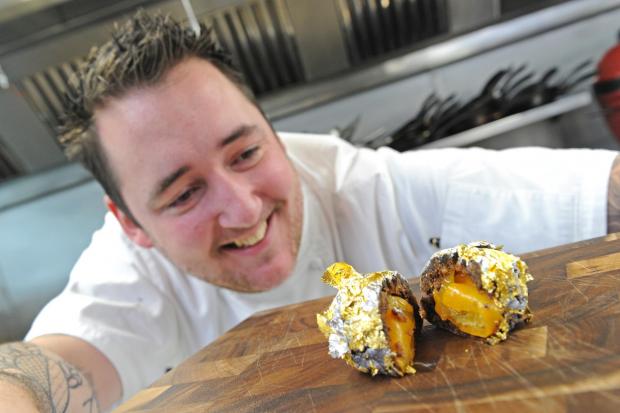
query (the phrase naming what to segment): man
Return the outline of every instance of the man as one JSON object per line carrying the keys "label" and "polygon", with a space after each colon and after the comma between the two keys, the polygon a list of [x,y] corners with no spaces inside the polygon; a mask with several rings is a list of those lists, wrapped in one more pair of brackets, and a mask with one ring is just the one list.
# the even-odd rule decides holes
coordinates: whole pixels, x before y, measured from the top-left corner
{"label": "man", "polygon": [[169,18],[138,13],[105,45],[93,51],[82,72],[62,136],[70,156],[80,158],[106,189],[106,204],[111,212],[76,265],[67,288],[40,313],[24,343],[0,345],[0,411],[98,411],[128,397],[253,312],[333,293],[319,281],[326,265],[344,259],[363,271],[395,269],[414,277],[437,246],[436,238],[445,246],[482,237],[520,251],[596,236],[617,228],[617,172],[609,176],[616,154],[608,151],[561,151],[526,149],[499,152],[457,149],[399,154],[386,148],[378,151],[354,148],[334,137],[276,134],[204,27],[198,37]]}

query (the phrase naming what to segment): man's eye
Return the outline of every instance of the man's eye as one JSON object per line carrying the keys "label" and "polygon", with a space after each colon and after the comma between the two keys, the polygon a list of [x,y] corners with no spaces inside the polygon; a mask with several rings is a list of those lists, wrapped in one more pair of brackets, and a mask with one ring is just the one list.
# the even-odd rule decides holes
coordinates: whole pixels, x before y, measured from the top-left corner
{"label": "man's eye", "polygon": [[191,187],[183,192],[168,205],[169,208],[173,208],[182,206],[189,201],[194,194],[195,194],[198,189],[198,187]]}
{"label": "man's eye", "polygon": [[244,162],[251,160],[257,156],[259,150],[259,146],[253,146],[244,151],[237,157],[233,163],[234,164],[236,164]]}

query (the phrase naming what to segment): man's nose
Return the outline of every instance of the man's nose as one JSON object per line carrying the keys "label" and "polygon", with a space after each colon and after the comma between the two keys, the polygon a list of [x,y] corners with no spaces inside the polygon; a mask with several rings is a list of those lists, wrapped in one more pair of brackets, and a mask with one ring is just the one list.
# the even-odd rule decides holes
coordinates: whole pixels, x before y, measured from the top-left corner
{"label": "man's nose", "polygon": [[255,192],[252,184],[242,179],[234,177],[224,177],[219,184],[220,188],[215,195],[219,198],[215,201],[219,207],[218,223],[223,228],[248,228],[256,225],[260,217],[262,206],[262,202],[260,198]]}

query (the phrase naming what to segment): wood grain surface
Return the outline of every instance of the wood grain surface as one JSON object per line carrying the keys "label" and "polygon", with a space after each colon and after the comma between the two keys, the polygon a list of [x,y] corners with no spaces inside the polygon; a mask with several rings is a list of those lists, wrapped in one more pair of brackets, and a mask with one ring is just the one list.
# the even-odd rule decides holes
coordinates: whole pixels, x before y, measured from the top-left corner
{"label": "wood grain surface", "polygon": [[[491,347],[476,339],[458,337],[426,324],[417,349],[415,365],[418,374],[401,378],[371,377],[353,369],[340,360],[331,359],[327,352],[327,342],[316,326],[315,315],[331,303],[331,297],[307,302],[257,314],[236,327],[119,407],[118,412],[212,412],[296,411],[449,412],[510,411],[565,412],[620,412],[620,238],[613,234],[606,237],[522,255],[535,278],[530,284],[530,306],[535,316],[532,323],[514,332],[506,342]],[[412,280],[412,286],[419,297],[417,282]]]}

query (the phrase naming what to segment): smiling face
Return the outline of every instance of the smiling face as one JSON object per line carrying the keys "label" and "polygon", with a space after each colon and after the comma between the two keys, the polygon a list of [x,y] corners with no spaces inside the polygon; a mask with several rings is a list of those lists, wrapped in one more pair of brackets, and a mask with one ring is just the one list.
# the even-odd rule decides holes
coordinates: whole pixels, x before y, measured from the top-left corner
{"label": "smiling face", "polygon": [[301,232],[302,210],[301,190],[297,176],[272,128],[258,109],[220,72],[208,62],[194,58],[183,61],[171,69],[160,84],[131,91],[118,98],[111,98],[95,111],[95,125],[109,164],[119,185],[121,194],[139,226],[134,223],[108,199],[108,205],[132,240],[143,247],[155,246],[170,259],[185,270],[213,284],[240,291],[263,291],[279,285],[293,271]]}

